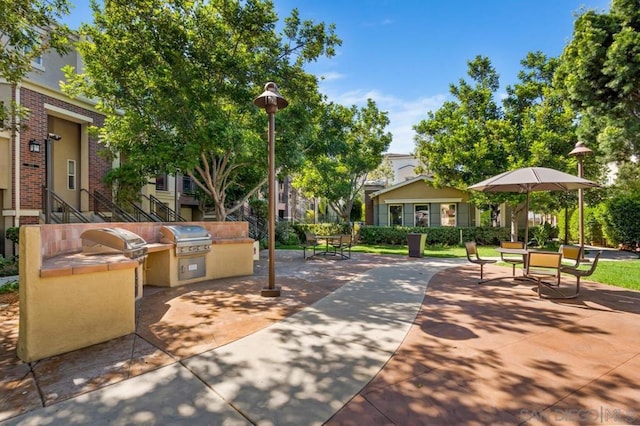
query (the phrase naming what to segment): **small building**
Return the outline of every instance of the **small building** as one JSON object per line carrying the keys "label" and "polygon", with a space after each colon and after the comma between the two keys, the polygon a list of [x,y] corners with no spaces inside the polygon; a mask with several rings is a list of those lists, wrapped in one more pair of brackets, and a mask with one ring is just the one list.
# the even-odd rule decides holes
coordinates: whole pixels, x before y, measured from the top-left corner
{"label": "small building", "polygon": [[477,226],[479,219],[479,213],[475,207],[468,202],[468,196],[467,192],[454,188],[448,187],[437,188],[433,186],[432,179],[423,174],[388,187],[370,186],[365,187],[365,216],[367,225],[384,226],[412,226],[439,227],[443,226],[460,227]]}

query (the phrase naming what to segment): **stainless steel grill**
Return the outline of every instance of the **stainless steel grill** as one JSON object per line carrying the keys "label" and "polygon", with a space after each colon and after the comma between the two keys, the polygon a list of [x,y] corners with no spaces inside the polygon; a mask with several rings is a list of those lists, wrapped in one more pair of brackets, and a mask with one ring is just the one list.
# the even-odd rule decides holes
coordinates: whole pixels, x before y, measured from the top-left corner
{"label": "stainless steel grill", "polygon": [[138,235],[128,230],[115,227],[117,228],[102,228],[86,230],[80,235],[83,243],[83,254],[105,254],[120,253],[129,258],[133,259],[137,259],[141,258],[147,254],[146,241]]}
{"label": "stainless steel grill", "polygon": [[169,225],[160,227],[161,238],[159,242],[166,243],[175,244],[175,252],[176,256],[185,256],[202,254],[211,251],[211,245],[212,241],[211,236],[204,227],[196,225]]}
{"label": "stainless steel grill", "polygon": [[184,280],[203,277],[206,276],[206,254],[211,251],[211,245],[212,241],[211,236],[204,227],[196,225],[169,225],[160,227],[160,242],[167,243],[175,245],[175,255],[177,259],[178,267],[178,280]]}

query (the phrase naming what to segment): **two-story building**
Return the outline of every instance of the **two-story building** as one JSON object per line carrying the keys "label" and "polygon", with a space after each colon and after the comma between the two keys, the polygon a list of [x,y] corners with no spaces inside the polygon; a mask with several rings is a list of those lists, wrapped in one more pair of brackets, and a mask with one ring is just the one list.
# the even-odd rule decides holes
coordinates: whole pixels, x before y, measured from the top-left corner
{"label": "two-story building", "polygon": [[4,236],[7,228],[27,224],[41,223],[44,210],[43,191],[49,184],[52,192],[78,211],[87,212],[91,211],[89,192],[97,190],[110,197],[110,191],[101,180],[112,164],[99,155],[101,147],[97,138],[91,136],[88,130],[90,126],[101,126],[105,117],[95,109],[95,102],[88,99],[67,97],[60,89],[60,82],[66,80],[60,68],[68,64],[82,70],[82,60],[77,51],[71,50],[68,54],[60,55],[55,52],[49,52],[36,59],[32,64],[32,71],[15,87],[0,78],[0,101],[9,106],[13,100],[18,107],[28,108],[28,116],[20,122],[19,117],[9,117],[15,122],[16,131],[11,131],[8,125],[0,134],[0,254],[14,255],[13,246]]}

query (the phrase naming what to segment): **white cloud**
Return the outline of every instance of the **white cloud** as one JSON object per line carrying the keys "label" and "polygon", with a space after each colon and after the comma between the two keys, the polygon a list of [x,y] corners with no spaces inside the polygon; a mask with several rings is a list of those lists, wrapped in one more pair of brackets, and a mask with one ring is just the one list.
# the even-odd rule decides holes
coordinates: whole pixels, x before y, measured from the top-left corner
{"label": "white cloud", "polygon": [[388,130],[393,134],[393,140],[387,152],[404,154],[413,153],[415,146],[413,139],[414,133],[413,126],[427,117],[427,112],[436,110],[443,104],[447,97],[446,95],[437,95],[430,97],[407,100],[375,91],[368,91],[355,90],[337,94],[327,93],[329,100],[347,106],[356,105],[361,106],[365,105],[367,99],[373,99],[380,110],[388,112],[390,123]]}
{"label": "white cloud", "polygon": [[329,72],[322,74],[320,77],[321,80],[326,82],[331,81],[339,80],[345,78],[345,75],[341,73],[335,72]]}

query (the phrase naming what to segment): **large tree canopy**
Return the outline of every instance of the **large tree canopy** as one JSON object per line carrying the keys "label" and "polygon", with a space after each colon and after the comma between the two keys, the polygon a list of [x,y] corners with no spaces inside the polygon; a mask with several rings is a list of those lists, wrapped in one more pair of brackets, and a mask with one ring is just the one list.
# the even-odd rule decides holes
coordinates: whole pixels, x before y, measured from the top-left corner
{"label": "large tree canopy", "polygon": [[81,31],[87,38],[78,45],[85,61],[84,74],[73,77],[73,69],[67,69],[67,76],[73,81],[63,88],[70,94],[79,93],[100,99],[98,107],[108,115],[100,136],[109,148],[125,155],[128,162],[137,166],[141,175],[180,170],[189,175],[202,191],[213,200],[219,221],[237,209],[266,182],[266,114],[251,103],[267,81],[275,81],[290,104],[288,108],[278,113],[276,149],[278,166],[281,170],[294,169],[301,164],[306,145],[314,142],[313,122],[315,111],[321,102],[316,79],[304,71],[303,66],[322,55],[331,56],[340,41],[335,35],[333,26],[301,20],[296,9],[285,19],[281,35],[276,32],[277,17],[269,0],[212,0],[208,1],[156,0],[117,1],[107,0],[102,7],[93,1],[94,24],[82,26]]}
{"label": "large tree canopy", "polygon": [[636,0],[613,0],[608,13],[601,13],[591,10],[583,12],[575,21],[572,41],[564,48],[560,64],[555,80],[580,117],[578,135],[588,146],[603,153],[608,161],[616,161],[620,167],[619,179],[622,186],[639,188],[638,181],[640,166],[631,160],[633,156],[640,159],[640,2]]}
{"label": "large tree canopy", "polygon": [[[568,154],[576,143],[573,133],[573,113],[564,107],[551,82],[557,65],[557,60],[548,58],[540,52],[529,53],[521,62],[523,68],[519,75],[519,83],[507,88],[508,95],[501,108],[494,100],[499,85],[498,76],[488,58],[478,57],[469,62],[468,74],[475,84],[474,86],[461,79],[458,86],[451,85],[451,93],[456,99],[445,103],[443,107],[415,126],[418,156],[433,175],[435,184],[451,186],[466,190],[468,186],[508,170],[530,166],[542,166],[565,170],[573,164]],[[518,234],[516,216],[523,208],[523,196],[500,193],[472,193],[471,201],[481,208],[491,207],[495,219],[499,203],[506,202],[515,207],[512,219],[512,239]],[[559,207],[559,199],[546,198],[547,206]]]}
{"label": "large tree canopy", "polygon": [[326,198],[330,206],[345,222],[349,221],[354,201],[359,195],[369,172],[375,170],[382,162],[382,155],[388,148],[392,139],[391,134],[385,130],[389,123],[387,113],[379,111],[374,101],[368,98],[366,107],[359,108],[355,106],[349,107],[331,103],[326,106],[324,115],[320,123],[320,133],[322,137],[322,152],[307,161],[303,169],[295,176],[294,185],[310,196]]}
{"label": "large tree canopy", "polygon": [[[450,84],[450,92],[455,100],[445,102],[439,110],[429,113],[427,118],[414,126],[416,147],[416,154],[424,166],[426,172],[431,173],[435,186],[450,186],[465,190],[471,185],[507,170],[514,139],[510,128],[503,119],[502,111],[494,99],[499,86],[499,77],[488,58],[479,56],[468,62],[468,73],[472,83],[460,78],[458,85]],[[502,195],[491,196],[488,200],[483,194],[473,194],[478,205],[491,205],[495,215]]]}
{"label": "large tree canopy", "polygon": [[[12,85],[16,85],[33,69],[32,61],[40,56],[49,49],[54,49],[62,53],[66,52],[70,48],[68,38],[71,32],[66,25],[60,25],[57,21],[69,13],[69,2],[65,0],[0,0],[0,76]],[[0,127],[1,129],[8,113],[5,105],[0,110]]]}

